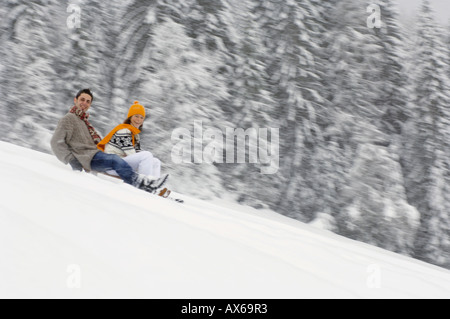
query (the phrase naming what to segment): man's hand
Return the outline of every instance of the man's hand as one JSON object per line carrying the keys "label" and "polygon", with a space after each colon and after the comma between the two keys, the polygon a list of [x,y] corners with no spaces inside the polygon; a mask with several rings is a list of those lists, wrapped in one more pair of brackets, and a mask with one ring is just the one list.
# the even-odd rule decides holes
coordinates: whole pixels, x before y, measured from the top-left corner
{"label": "man's hand", "polygon": [[79,161],[75,158],[73,159],[69,162],[69,163],[73,170],[76,171],[82,171],[83,167]]}

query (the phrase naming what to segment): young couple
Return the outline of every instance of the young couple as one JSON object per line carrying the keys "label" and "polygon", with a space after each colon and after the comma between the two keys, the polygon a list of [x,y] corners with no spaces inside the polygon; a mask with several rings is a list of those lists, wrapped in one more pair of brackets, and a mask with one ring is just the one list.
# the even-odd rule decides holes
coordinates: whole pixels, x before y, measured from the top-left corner
{"label": "young couple", "polygon": [[81,171],[83,170],[101,172],[120,177],[126,183],[148,192],[162,196],[167,196],[167,189],[163,187],[167,180],[168,174],[160,175],[161,162],[148,151],[141,151],[139,134],[146,116],[145,108],[136,101],[130,108],[125,122],[115,127],[103,140],[88,120],[89,116],[88,111],[94,99],[92,92],[88,89],[81,89],[74,99],[74,105],[69,112],[59,122],[51,141],[52,150],[59,160],[66,164],[70,164],[73,170]]}

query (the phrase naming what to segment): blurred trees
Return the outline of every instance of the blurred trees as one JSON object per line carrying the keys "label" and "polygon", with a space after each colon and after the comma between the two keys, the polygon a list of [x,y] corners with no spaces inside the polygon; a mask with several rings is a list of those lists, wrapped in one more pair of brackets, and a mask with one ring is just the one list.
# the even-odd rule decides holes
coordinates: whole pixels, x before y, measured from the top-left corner
{"label": "blurred trees", "polygon": [[57,98],[57,90],[55,86],[57,75],[53,62],[56,52],[51,48],[56,48],[60,38],[52,30],[60,28],[51,17],[57,12],[57,2],[41,0],[29,1],[18,1],[8,0],[2,9],[1,18],[1,35],[2,51],[1,85],[2,89],[1,106],[4,126],[1,131],[2,135],[7,135],[14,143],[39,150],[47,150],[51,135],[51,122],[57,119],[54,113],[57,109],[55,102]]}
{"label": "blurred trees", "polygon": [[448,60],[449,48],[442,41],[445,37],[442,29],[434,21],[433,15],[428,1],[424,1],[422,5],[417,28],[418,35],[414,44],[414,65],[411,69],[410,79],[413,90],[411,97],[411,118],[408,122],[403,135],[402,164],[408,198],[410,203],[418,209],[421,214],[421,221],[415,244],[415,256],[420,259],[435,263],[449,267],[450,221],[450,173],[449,169],[450,139],[449,120],[450,92],[448,72],[449,67]]}

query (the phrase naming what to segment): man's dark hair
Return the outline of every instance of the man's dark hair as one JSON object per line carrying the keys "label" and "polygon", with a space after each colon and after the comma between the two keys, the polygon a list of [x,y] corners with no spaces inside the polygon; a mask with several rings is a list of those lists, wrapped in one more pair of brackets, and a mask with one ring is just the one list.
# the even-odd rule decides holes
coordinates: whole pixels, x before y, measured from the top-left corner
{"label": "man's dark hair", "polygon": [[86,94],[90,95],[92,100],[91,102],[93,102],[94,98],[92,93],[89,88],[85,88],[87,89],[83,89],[79,91],[76,95],[76,99],[78,99],[80,95],[84,93],[85,94]]}

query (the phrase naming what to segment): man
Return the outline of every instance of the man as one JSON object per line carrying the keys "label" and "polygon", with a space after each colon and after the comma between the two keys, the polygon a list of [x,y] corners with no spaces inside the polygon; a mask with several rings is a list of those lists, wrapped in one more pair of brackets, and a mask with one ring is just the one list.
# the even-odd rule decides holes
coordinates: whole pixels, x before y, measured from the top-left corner
{"label": "man", "polygon": [[147,177],[134,172],[130,165],[117,155],[103,153],[96,146],[101,140],[100,136],[88,120],[89,116],[88,111],[93,101],[93,93],[88,89],[82,89],[76,95],[72,109],[60,120],[52,138],[51,143],[52,150],[58,159],[65,164],[70,164],[73,170],[80,171],[84,168],[87,171],[92,171],[105,172],[109,170],[115,170],[124,182],[151,193],[156,193],[158,189],[162,188],[168,178],[167,174],[158,179],[152,180]]}

